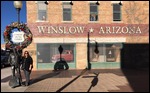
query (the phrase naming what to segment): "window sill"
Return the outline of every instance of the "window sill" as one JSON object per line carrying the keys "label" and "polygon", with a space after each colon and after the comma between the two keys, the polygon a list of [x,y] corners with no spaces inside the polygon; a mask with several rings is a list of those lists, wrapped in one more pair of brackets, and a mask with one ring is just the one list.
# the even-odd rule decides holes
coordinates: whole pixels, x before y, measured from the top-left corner
{"label": "window sill", "polygon": [[88,21],[88,23],[99,23],[99,21]]}
{"label": "window sill", "polygon": [[48,22],[48,21],[36,20],[36,22]]}
{"label": "window sill", "polygon": [[112,21],[112,23],[123,23],[123,21]]}
{"label": "window sill", "polygon": [[73,23],[73,21],[62,21],[62,23]]}

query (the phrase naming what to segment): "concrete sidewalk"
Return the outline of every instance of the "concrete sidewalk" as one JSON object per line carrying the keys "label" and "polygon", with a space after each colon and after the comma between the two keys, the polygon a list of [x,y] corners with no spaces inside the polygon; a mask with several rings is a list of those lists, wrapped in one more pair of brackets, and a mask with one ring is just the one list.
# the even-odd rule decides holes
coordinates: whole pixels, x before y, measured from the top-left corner
{"label": "concrete sidewalk", "polygon": [[[21,86],[14,89],[12,89],[7,85],[3,86],[1,82],[1,92],[13,91],[27,92],[149,92],[149,70],[147,69],[141,69],[135,70],[127,69],[121,70],[123,69],[103,69],[81,70],[69,69],[71,70],[59,70],[61,71],[44,70],[32,71],[31,76],[31,85],[27,87]],[[24,75],[23,78],[24,80]]]}

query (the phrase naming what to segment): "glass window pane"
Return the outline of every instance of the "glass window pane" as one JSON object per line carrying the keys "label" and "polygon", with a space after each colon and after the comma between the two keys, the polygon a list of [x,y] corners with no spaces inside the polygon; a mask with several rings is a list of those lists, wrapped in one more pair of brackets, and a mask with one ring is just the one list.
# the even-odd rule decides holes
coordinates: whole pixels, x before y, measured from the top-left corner
{"label": "glass window pane", "polygon": [[66,21],[70,21],[71,20],[71,16],[69,12],[64,12],[63,15],[63,20]]}
{"label": "glass window pane", "polygon": [[38,19],[41,20],[46,20],[46,11],[39,11],[38,14]]}
{"label": "glass window pane", "polygon": [[50,62],[49,57],[50,56],[44,56],[46,55],[50,55],[50,47],[49,49],[50,45],[48,44],[37,44],[37,62],[38,62],[42,63],[40,62],[45,63],[49,63]]}
{"label": "glass window pane", "polygon": [[63,11],[66,12],[71,12],[71,9],[68,9],[64,8]]}
{"label": "glass window pane", "polygon": [[120,13],[114,13],[113,15],[113,19],[114,21],[117,20],[121,20],[120,17]]}
{"label": "glass window pane", "polygon": [[44,4],[44,1],[38,1],[38,20],[43,20],[44,22],[47,18],[47,15],[46,17],[47,13],[46,4]]}
{"label": "glass window pane", "polygon": [[121,21],[121,8],[119,4],[113,4],[113,21]]}
{"label": "glass window pane", "polygon": [[90,16],[90,21],[97,21],[98,19],[98,15],[94,13],[91,13]]}
{"label": "glass window pane", "polygon": [[90,12],[97,12],[97,6],[90,6]]}
{"label": "glass window pane", "polygon": [[115,62],[116,61],[115,48],[106,48],[106,61],[109,62]]}
{"label": "glass window pane", "polygon": [[96,3],[90,3],[90,21],[98,21],[98,6],[96,5],[94,4]]}
{"label": "glass window pane", "polygon": [[65,4],[64,3],[63,8],[66,8],[71,9],[71,5],[69,4]]}
{"label": "glass window pane", "polygon": [[43,3],[39,3],[38,5],[38,9],[41,10],[46,10],[46,4]]}
{"label": "glass window pane", "polygon": [[[59,61],[60,61],[60,54],[58,49],[60,45],[61,44],[37,44],[37,59],[38,63],[55,63]],[[61,55],[62,60],[67,62],[68,63],[73,63],[74,61],[74,45],[72,44],[62,44],[63,51]]]}
{"label": "glass window pane", "polygon": [[93,51],[95,51],[95,44],[91,44],[93,45],[90,45],[90,62],[119,62],[120,49],[119,51],[119,49],[120,45],[116,44],[98,44],[98,49],[99,53],[97,54]]}
{"label": "glass window pane", "polygon": [[113,11],[120,11],[120,5],[118,4],[113,4]]}
{"label": "glass window pane", "polygon": [[106,62],[116,62],[116,46],[115,48],[114,44],[107,44],[105,45],[106,47]]}
{"label": "glass window pane", "polygon": [[93,43],[90,47],[90,61],[93,62],[104,62],[105,60],[104,49],[103,44],[98,44],[98,49],[99,53],[97,54],[93,51],[95,51],[95,45]]}
{"label": "glass window pane", "polygon": [[63,3],[63,21],[71,21],[71,5],[68,3]]}

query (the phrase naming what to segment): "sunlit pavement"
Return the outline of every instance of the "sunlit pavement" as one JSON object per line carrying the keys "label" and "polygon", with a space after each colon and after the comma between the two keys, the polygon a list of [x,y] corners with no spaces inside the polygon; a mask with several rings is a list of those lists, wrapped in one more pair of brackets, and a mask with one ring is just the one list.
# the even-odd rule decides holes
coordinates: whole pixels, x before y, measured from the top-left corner
{"label": "sunlit pavement", "polygon": [[[9,81],[11,78],[11,68],[9,65],[8,67],[2,68],[1,69],[1,92],[23,92],[29,87],[21,86],[15,88],[11,88],[9,85]],[[23,78],[23,80],[24,80],[24,79]]]}
{"label": "sunlit pavement", "polygon": [[[69,70],[62,70],[58,71],[48,70],[44,70],[32,71],[31,76],[31,84],[27,87],[21,86],[14,88],[16,89],[12,89],[7,85],[5,83],[5,88],[2,84],[2,82],[7,78],[8,80],[8,77],[1,79],[1,91],[5,91],[6,92],[12,90],[14,91],[18,89],[18,91],[27,92],[149,92],[149,69],[122,69],[96,69],[88,70],[84,69],[80,70],[71,69]],[[24,77],[23,75],[23,79],[24,81]]]}

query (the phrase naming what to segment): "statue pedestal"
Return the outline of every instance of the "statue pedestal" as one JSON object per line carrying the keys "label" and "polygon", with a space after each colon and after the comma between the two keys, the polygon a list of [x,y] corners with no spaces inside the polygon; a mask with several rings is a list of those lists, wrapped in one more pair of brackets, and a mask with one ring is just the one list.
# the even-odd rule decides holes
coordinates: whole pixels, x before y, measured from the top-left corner
{"label": "statue pedestal", "polygon": [[15,76],[11,78],[9,82],[9,86],[12,88],[14,88],[21,85],[19,83],[19,78],[18,78]]}

